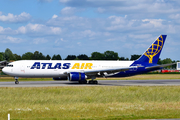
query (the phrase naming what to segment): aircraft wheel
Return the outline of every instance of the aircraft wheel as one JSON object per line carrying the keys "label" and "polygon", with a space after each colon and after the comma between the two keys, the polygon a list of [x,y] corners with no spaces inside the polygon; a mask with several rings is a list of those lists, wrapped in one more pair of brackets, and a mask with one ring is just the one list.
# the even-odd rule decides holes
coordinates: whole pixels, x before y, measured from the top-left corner
{"label": "aircraft wheel", "polygon": [[86,79],[85,81],[79,81],[79,84],[87,84],[87,83]]}
{"label": "aircraft wheel", "polygon": [[90,79],[89,84],[93,84],[93,81],[91,80]]}
{"label": "aircraft wheel", "polygon": [[19,84],[19,81],[15,81],[15,84]]}
{"label": "aircraft wheel", "polygon": [[93,84],[98,84],[98,81],[94,80],[96,81],[93,81]]}
{"label": "aircraft wheel", "polygon": [[98,81],[96,80],[91,80],[90,79],[89,84],[98,84]]}

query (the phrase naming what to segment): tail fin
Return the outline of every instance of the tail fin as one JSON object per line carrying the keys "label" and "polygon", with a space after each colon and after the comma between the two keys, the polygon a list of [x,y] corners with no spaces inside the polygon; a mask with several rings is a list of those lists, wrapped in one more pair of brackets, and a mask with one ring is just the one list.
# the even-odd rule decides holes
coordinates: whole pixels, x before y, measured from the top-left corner
{"label": "tail fin", "polygon": [[137,61],[139,62],[143,62],[153,64],[151,63],[156,64],[157,64],[157,63],[159,59],[159,57],[161,53],[163,46],[165,42],[165,40],[167,36],[168,35],[160,35],[155,41],[146,51]]}

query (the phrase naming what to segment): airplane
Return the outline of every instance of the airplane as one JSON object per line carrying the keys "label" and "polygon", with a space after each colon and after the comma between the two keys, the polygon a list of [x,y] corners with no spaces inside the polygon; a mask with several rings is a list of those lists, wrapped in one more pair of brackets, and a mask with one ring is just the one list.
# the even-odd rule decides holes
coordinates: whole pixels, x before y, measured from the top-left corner
{"label": "airplane", "polygon": [[176,63],[174,63],[159,65],[157,63],[165,42],[167,35],[160,35],[146,51],[142,54],[140,58],[134,61],[109,61],[103,60],[105,61],[91,60],[23,60],[17,61],[10,63],[5,67],[1,70],[5,73],[15,78],[15,84],[19,84],[18,78],[20,77],[31,78],[53,78],[53,80],[62,80],[77,81],[81,84],[86,84],[88,79],[92,79],[87,82],[90,84],[99,84],[95,77],[124,77],[136,75],[145,73],[156,70],[161,69],[164,67],[173,65]]}

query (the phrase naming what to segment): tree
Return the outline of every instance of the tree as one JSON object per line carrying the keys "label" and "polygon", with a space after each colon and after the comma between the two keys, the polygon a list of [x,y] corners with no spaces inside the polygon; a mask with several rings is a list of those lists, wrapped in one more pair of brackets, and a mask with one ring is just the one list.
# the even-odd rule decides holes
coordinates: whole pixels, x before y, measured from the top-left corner
{"label": "tree", "polygon": [[46,60],[50,60],[51,58],[48,54],[45,58]]}
{"label": "tree", "polygon": [[104,52],[105,61],[106,60],[118,60],[119,56],[118,58],[118,53],[117,53],[113,51],[108,51]]}
{"label": "tree", "polygon": [[119,57],[119,60],[125,60],[125,57]]}
{"label": "tree", "polygon": [[124,59],[127,60],[129,60],[129,58]]}
{"label": "tree", "polygon": [[162,60],[162,64],[165,64],[172,63],[172,60],[169,58],[164,59]]}
{"label": "tree", "polygon": [[28,52],[22,55],[22,60],[33,60],[33,58],[34,54],[30,52]]}
{"label": "tree", "polygon": [[[173,69],[178,69],[176,67],[178,66],[175,64],[173,65],[172,66]],[[180,61],[177,61],[173,60],[172,63],[176,63]]]}
{"label": "tree", "polygon": [[[169,58],[164,59],[162,60],[162,64],[165,64],[172,63],[172,60]],[[173,67],[171,66],[167,66],[169,67],[164,67],[169,69]]]}
{"label": "tree", "polygon": [[162,59],[161,61],[160,57],[157,63],[157,64],[161,65],[162,63]]}
{"label": "tree", "polygon": [[76,58],[76,56],[74,55],[69,55],[64,59],[67,60],[75,60]]}
{"label": "tree", "polygon": [[59,54],[57,55],[53,55],[52,60],[62,60],[61,56]]}
{"label": "tree", "polygon": [[80,60],[89,60],[89,57],[87,55],[83,54],[79,55],[76,57]]}
{"label": "tree", "polygon": [[9,61],[10,60],[16,60],[13,53],[12,52],[8,47],[5,51],[4,55],[5,59],[5,60]]}
{"label": "tree", "polygon": [[105,58],[104,55],[104,54],[97,52],[93,52],[91,55],[91,59],[94,60],[103,60]]}
{"label": "tree", "polygon": [[15,59],[17,60],[21,60],[22,59],[20,55],[14,54]]}
{"label": "tree", "polygon": [[45,60],[45,56],[40,52],[39,54],[39,51],[35,51],[33,57],[34,60]]}
{"label": "tree", "polygon": [[135,55],[131,55],[131,59],[129,60],[136,60],[142,55],[133,54]]}
{"label": "tree", "polygon": [[4,53],[1,52],[0,55],[0,61],[3,61],[4,59]]}

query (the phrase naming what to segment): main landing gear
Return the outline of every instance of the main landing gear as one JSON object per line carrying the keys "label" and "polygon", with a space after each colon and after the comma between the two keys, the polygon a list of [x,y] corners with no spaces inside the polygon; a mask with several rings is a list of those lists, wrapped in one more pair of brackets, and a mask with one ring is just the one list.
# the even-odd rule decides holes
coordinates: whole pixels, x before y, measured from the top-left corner
{"label": "main landing gear", "polygon": [[96,80],[91,80],[90,79],[89,84],[98,84],[98,81]]}
{"label": "main landing gear", "polygon": [[82,82],[80,79],[79,84],[87,84],[87,80],[83,80]]}
{"label": "main landing gear", "polygon": [[92,81],[91,79],[89,82],[89,84],[98,84],[98,81],[93,79],[96,79],[96,76],[91,76]]}
{"label": "main landing gear", "polygon": [[93,79],[97,78],[94,76],[91,77],[92,80],[89,81],[89,84],[98,84],[98,81]]}
{"label": "main landing gear", "polygon": [[[96,80],[90,80],[88,83],[91,84],[98,84],[98,81]],[[79,84],[87,84],[87,81],[88,80],[82,80],[84,81],[79,81]]]}
{"label": "main landing gear", "polygon": [[[98,81],[93,79],[97,78],[95,76],[91,76],[91,81],[90,79],[88,83],[91,84],[98,84]],[[87,84],[87,80],[81,80],[80,79],[79,84]]]}
{"label": "main landing gear", "polygon": [[15,79],[15,84],[19,84],[18,77],[14,77]]}

